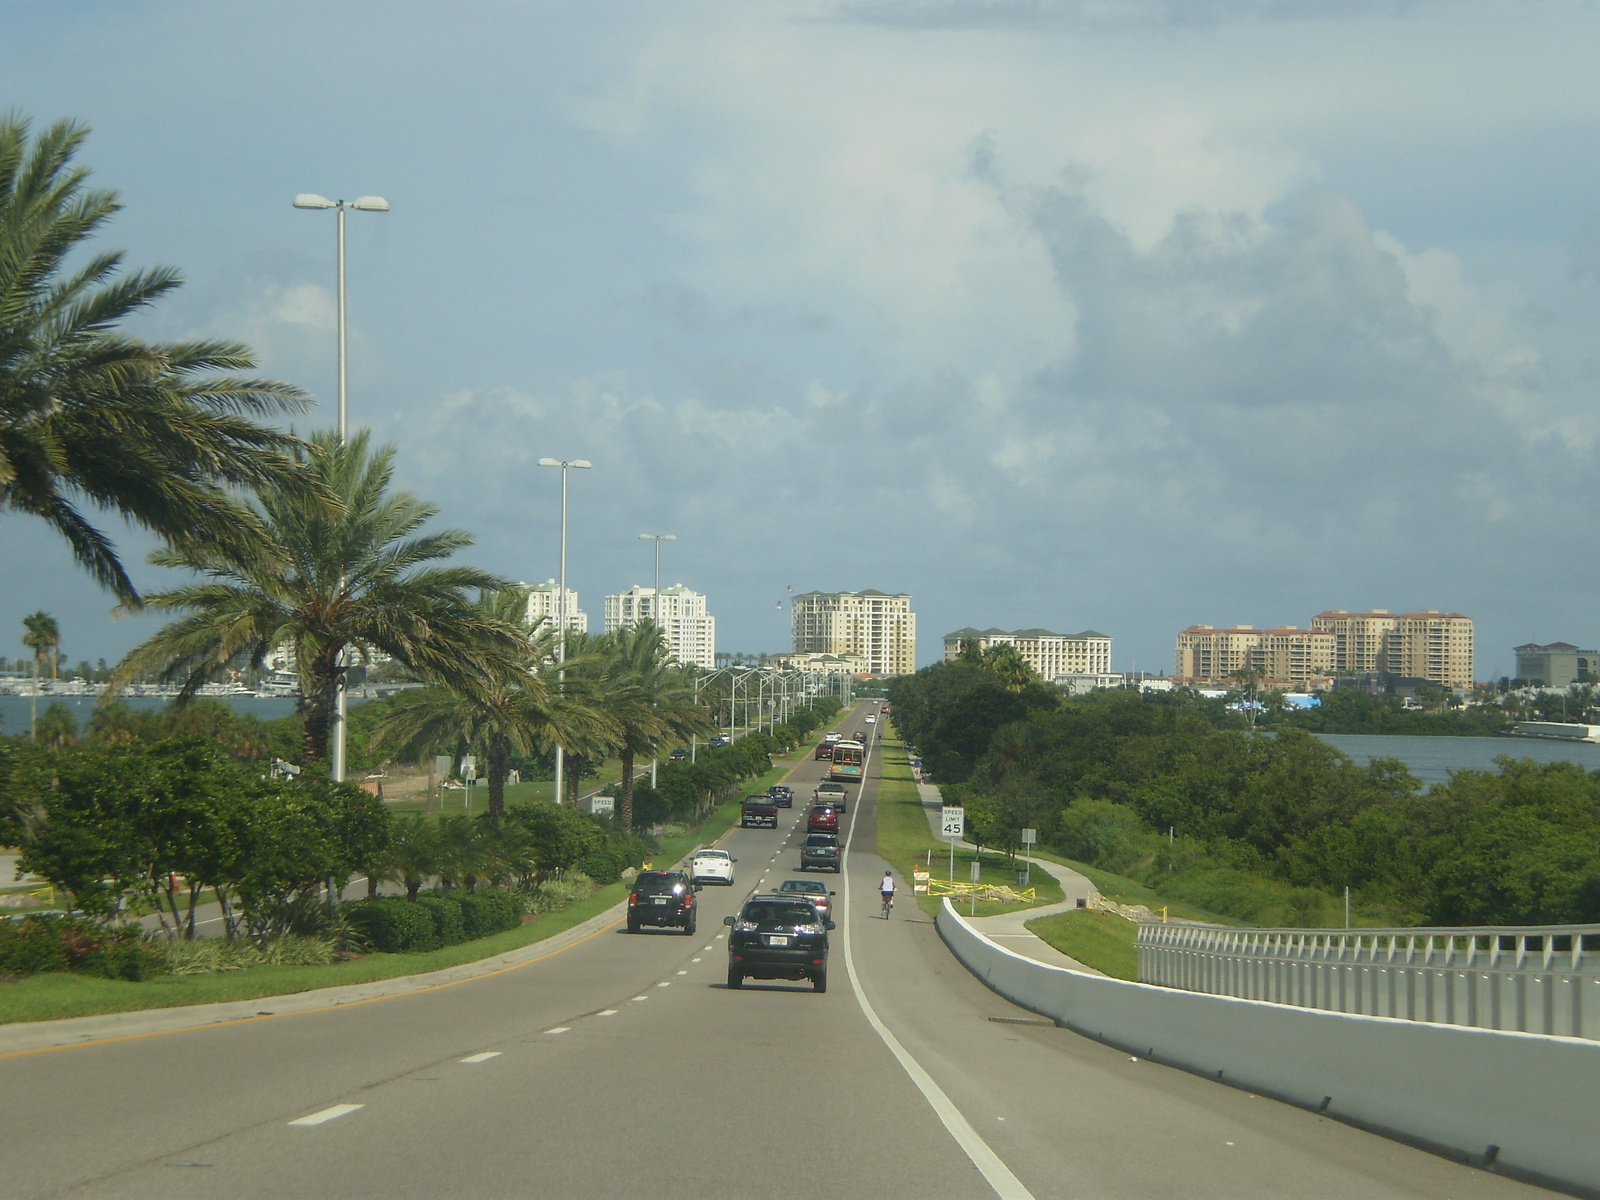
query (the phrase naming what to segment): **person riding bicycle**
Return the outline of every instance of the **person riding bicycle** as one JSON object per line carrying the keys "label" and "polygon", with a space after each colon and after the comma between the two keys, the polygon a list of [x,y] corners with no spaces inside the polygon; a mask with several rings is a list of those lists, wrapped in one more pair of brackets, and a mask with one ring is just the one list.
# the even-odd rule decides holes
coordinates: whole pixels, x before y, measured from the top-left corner
{"label": "person riding bicycle", "polygon": [[880,884],[880,890],[885,916],[891,907],[895,895],[896,885],[892,874],[887,870]]}

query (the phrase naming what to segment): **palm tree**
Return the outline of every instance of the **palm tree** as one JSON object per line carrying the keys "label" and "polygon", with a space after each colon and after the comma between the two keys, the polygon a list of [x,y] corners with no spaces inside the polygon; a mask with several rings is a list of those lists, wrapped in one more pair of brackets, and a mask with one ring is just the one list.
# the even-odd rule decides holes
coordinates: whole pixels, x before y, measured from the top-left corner
{"label": "palm tree", "polygon": [[1014,692],[1019,692],[1038,679],[1038,674],[1013,643],[1001,642],[991,646],[981,654],[981,665],[999,678],[1007,689]]}
{"label": "palm tree", "polygon": [[21,644],[33,651],[33,683],[30,706],[30,740],[37,740],[37,700],[40,672],[43,661],[52,657],[60,642],[59,627],[54,618],[41,610],[23,619],[25,631]]}
{"label": "palm tree", "polygon": [[68,268],[67,263],[120,207],[114,192],[86,189],[87,169],[71,165],[88,132],[78,122],[58,121],[29,145],[29,123],[17,115],[0,115],[0,509],[32,514],[54,526],[67,540],[80,564],[124,601],[138,596],[109,537],[86,518],[81,504],[114,512],[176,544],[250,541],[258,533],[252,512],[229,494],[229,487],[264,487],[287,470],[296,438],[258,424],[256,419],[306,408],[306,396],[290,384],[241,377],[256,365],[246,346],[218,341],[148,344],[117,333],[117,324],[181,285],[179,274],[167,267],[120,276],[121,252],[102,252]]}
{"label": "palm tree", "polygon": [[397,817],[393,824],[390,840],[381,867],[369,874],[368,896],[377,896],[377,885],[384,880],[392,880],[402,884],[406,889],[408,899],[415,900],[422,884],[437,871],[440,841],[437,827],[420,814],[413,813]]}
{"label": "palm tree", "polygon": [[109,695],[134,675],[151,674],[181,684],[186,695],[235,664],[260,669],[267,655],[284,644],[292,649],[303,696],[303,763],[326,760],[344,648],[363,658],[380,651],[426,679],[466,681],[495,679],[526,649],[521,631],[488,617],[469,597],[469,589],[493,589],[504,582],[475,568],[430,566],[472,543],[469,534],[454,530],[418,534],[438,510],[407,492],[389,493],[395,451],[390,445],[370,452],[368,434],[361,430],[344,445],[335,433],[313,434],[298,458],[305,479],[262,490],[257,497],[263,542],[173,545],[150,556],[153,562],[194,572],[202,581],[146,597],[138,607],[186,614],[125,656],[114,673]]}
{"label": "palm tree", "polygon": [[655,755],[663,741],[710,731],[712,725],[707,712],[696,700],[686,672],[671,663],[671,655],[661,628],[649,621],[609,634],[603,641],[600,696],[604,710],[617,728],[613,744],[621,760],[622,778],[618,799],[620,824],[625,832],[633,829],[634,764],[637,757]]}
{"label": "palm tree", "polygon": [[[397,757],[415,760],[440,743],[460,737],[485,755],[490,823],[498,826],[505,809],[505,788],[511,753],[531,754],[557,743],[576,743],[613,733],[610,723],[592,701],[580,678],[559,689],[553,671],[555,632],[545,625],[530,633],[521,660],[510,663],[511,669],[487,679],[469,678],[404,693],[393,699],[389,713],[373,730],[372,745],[387,742],[397,747]],[[526,631],[527,588],[508,587],[481,595],[479,606],[486,620]],[[567,659],[568,666],[584,667],[582,649]]]}

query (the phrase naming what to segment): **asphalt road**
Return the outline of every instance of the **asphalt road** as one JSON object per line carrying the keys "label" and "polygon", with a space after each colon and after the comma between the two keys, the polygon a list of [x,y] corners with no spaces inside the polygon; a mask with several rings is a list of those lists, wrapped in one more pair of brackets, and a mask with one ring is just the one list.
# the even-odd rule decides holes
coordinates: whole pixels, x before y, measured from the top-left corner
{"label": "asphalt road", "polygon": [[[829,991],[756,980],[729,992],[722,922],[749,892],[796,873],[800,802],[777,830],[734,830],[722,844],[738,858],[736,887],[703,890],[698,933],[603,931],[557,956],[452,987],[333,1010],[0,1059],[0,1197],[46,1197],[319,1197],[930,1197],[1227,1197],[1515,1197],[1547,1194],[1225,1086],[1138,1060],[1038,1021],[985,989],[949,956],[927,918],[907,901],[883,922],[875,893],[883,863],[873,855],[873,772],[848,818],[851,847],[838,895]],[[803,801],[823,768],[807,760],[791,780]],[[839,728],[859,728],[861,708]]]}

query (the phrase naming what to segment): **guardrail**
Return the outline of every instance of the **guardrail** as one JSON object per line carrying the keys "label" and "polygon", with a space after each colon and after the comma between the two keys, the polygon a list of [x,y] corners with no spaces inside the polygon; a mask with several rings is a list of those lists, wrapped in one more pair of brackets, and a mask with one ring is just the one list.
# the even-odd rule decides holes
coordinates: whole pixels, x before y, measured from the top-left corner
{"label": "guardrail", "polygon": [[1251,929],[1141,922],[1137,942],[1140,982],[1176,989],[1349,1014],[1600,1041],[1600,925],[1357,930]]}

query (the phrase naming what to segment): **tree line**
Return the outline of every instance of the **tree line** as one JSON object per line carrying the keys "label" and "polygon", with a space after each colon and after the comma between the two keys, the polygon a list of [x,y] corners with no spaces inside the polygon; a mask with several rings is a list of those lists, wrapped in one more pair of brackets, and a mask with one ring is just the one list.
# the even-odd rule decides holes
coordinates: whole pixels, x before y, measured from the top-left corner
{"label": "tree line", "polygon": [[1134,879],[1170,898],[1265,926],[1341,924],[1344,888],[1350,887],[1356,914],[1367,924],[1573,923],[1600,920],[1600,775],[1570,764],[1502,758],[1496,771],[1461,771],[1447,783],[1425,787],[1396,759],[1379,759],[1361,767],[1315,736],[1291,725],[1252,732],[1222,705],[1182,692],[1145,694],[1121,690],[1068,698],[1033,681],[1009,679],[971,659],[939,664],[890,684],[895,723],[952,800],[966,805],[972,835],[997,848],[1015,849],[1023,828],[1035,827],[1042,842],[1068,857]]}

